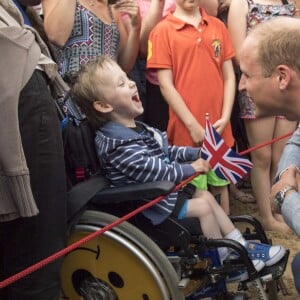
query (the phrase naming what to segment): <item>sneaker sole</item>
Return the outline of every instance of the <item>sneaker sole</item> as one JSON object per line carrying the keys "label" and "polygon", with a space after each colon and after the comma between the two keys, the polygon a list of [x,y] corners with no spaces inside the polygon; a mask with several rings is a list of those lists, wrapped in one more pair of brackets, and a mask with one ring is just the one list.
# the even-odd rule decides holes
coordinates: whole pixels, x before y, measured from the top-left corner
{"label": "sneaker sole", "polygon": [[286,250],[282,247],[281,247],[279,252],[271,259],[270,259],[267,261],[265,263],[266,266],[271,266],[275,264],[281,260],[284,256],[286,252]]}
{"label": "sneaker sole", "polygon": [[262,260],[258,260],[260,261],[255,265],[253,264],[257,272],[260,272],[266,265]]}

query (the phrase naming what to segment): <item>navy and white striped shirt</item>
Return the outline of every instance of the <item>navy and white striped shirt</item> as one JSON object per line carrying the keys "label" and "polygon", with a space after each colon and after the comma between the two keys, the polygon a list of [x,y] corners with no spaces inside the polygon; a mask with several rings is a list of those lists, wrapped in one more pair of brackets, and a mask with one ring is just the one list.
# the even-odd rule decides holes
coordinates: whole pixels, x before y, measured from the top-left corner
{"label": "navy and white striped shirt", "polygon": [[[166,134],[154,128],[148,126],[140,122],[135,122],[142,128],[141,133],[115,122],[108,122],[96,132],[96,136],[95,141],[99,160],[106,176],[110,181],[112,186],[122,186],[131,183],[141,183],[167,180],[177,184],[196,173],[194,169],[189,162],[199,158],[199,148],[172,146],[168,145]],[[160,202],[143,213],[151,220],[153,224],[159,224],[170,215],[175,205],[177,198],[177,192],[170,194]]]}

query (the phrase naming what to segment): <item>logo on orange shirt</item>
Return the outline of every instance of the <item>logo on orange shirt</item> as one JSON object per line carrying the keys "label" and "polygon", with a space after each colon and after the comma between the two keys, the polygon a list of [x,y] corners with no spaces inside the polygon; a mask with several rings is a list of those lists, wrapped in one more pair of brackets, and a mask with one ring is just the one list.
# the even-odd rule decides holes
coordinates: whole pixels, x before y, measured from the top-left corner
{"label": "logo on orange shirt", "polygon": [[214,50],[214,56],[215,58],[219,58],[221,53],[221,44],[219,39],[214,39],[212,42],[212,46]]}

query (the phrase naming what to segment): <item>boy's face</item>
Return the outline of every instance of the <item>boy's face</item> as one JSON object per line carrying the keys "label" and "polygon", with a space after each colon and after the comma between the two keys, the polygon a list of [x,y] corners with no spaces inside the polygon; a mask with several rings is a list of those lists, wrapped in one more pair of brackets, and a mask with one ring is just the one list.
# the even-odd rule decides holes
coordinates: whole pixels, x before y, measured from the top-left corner
{"label": "boy's face", "polygon": [[199,1],[200,7],[204,8],[204,9],[207,13],[208,14],[212,16],[216,17],[218,13],[219,1],[217,0],[201,0]]}
{"label": "boy's face", "polygon": [[117,63],[113,62],[114,63],[107,63],[105,67],[97,73],[100,83],[101,87],[101,91],[106,103],[102,104],[98,102],[95,102],[94,107],[98,110],[105,113],[109,113],[111,120],[122,124],[128,127],[132,127],[136,125],[134,119],[138,116],[142,114],[144,110],[141,101],[140,102],[138,91],[135,82],[129,79],[126,74],[119,66]]}
{"label": "boy's face", "polygon": [[193,11],[198,8],[200,4],[200,0],[175,0],[176,6],[179,7],[184,10],[188,11],[192,10]]}

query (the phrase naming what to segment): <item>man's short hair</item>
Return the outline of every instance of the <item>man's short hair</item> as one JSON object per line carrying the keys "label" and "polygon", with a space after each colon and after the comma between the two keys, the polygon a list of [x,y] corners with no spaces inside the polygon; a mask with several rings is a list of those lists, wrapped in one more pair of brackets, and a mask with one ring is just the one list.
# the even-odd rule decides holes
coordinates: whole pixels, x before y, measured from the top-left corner
{"label": "man's short hair", "polygon": [[297,72],[300,77],[300,20],[292,17],[278,17],[258,25],[248,33],[248,38],[253,38],[257,41],[256,46],[258,63],[260,64],[266,77],[271,76],[278,65],[286,65]]}

